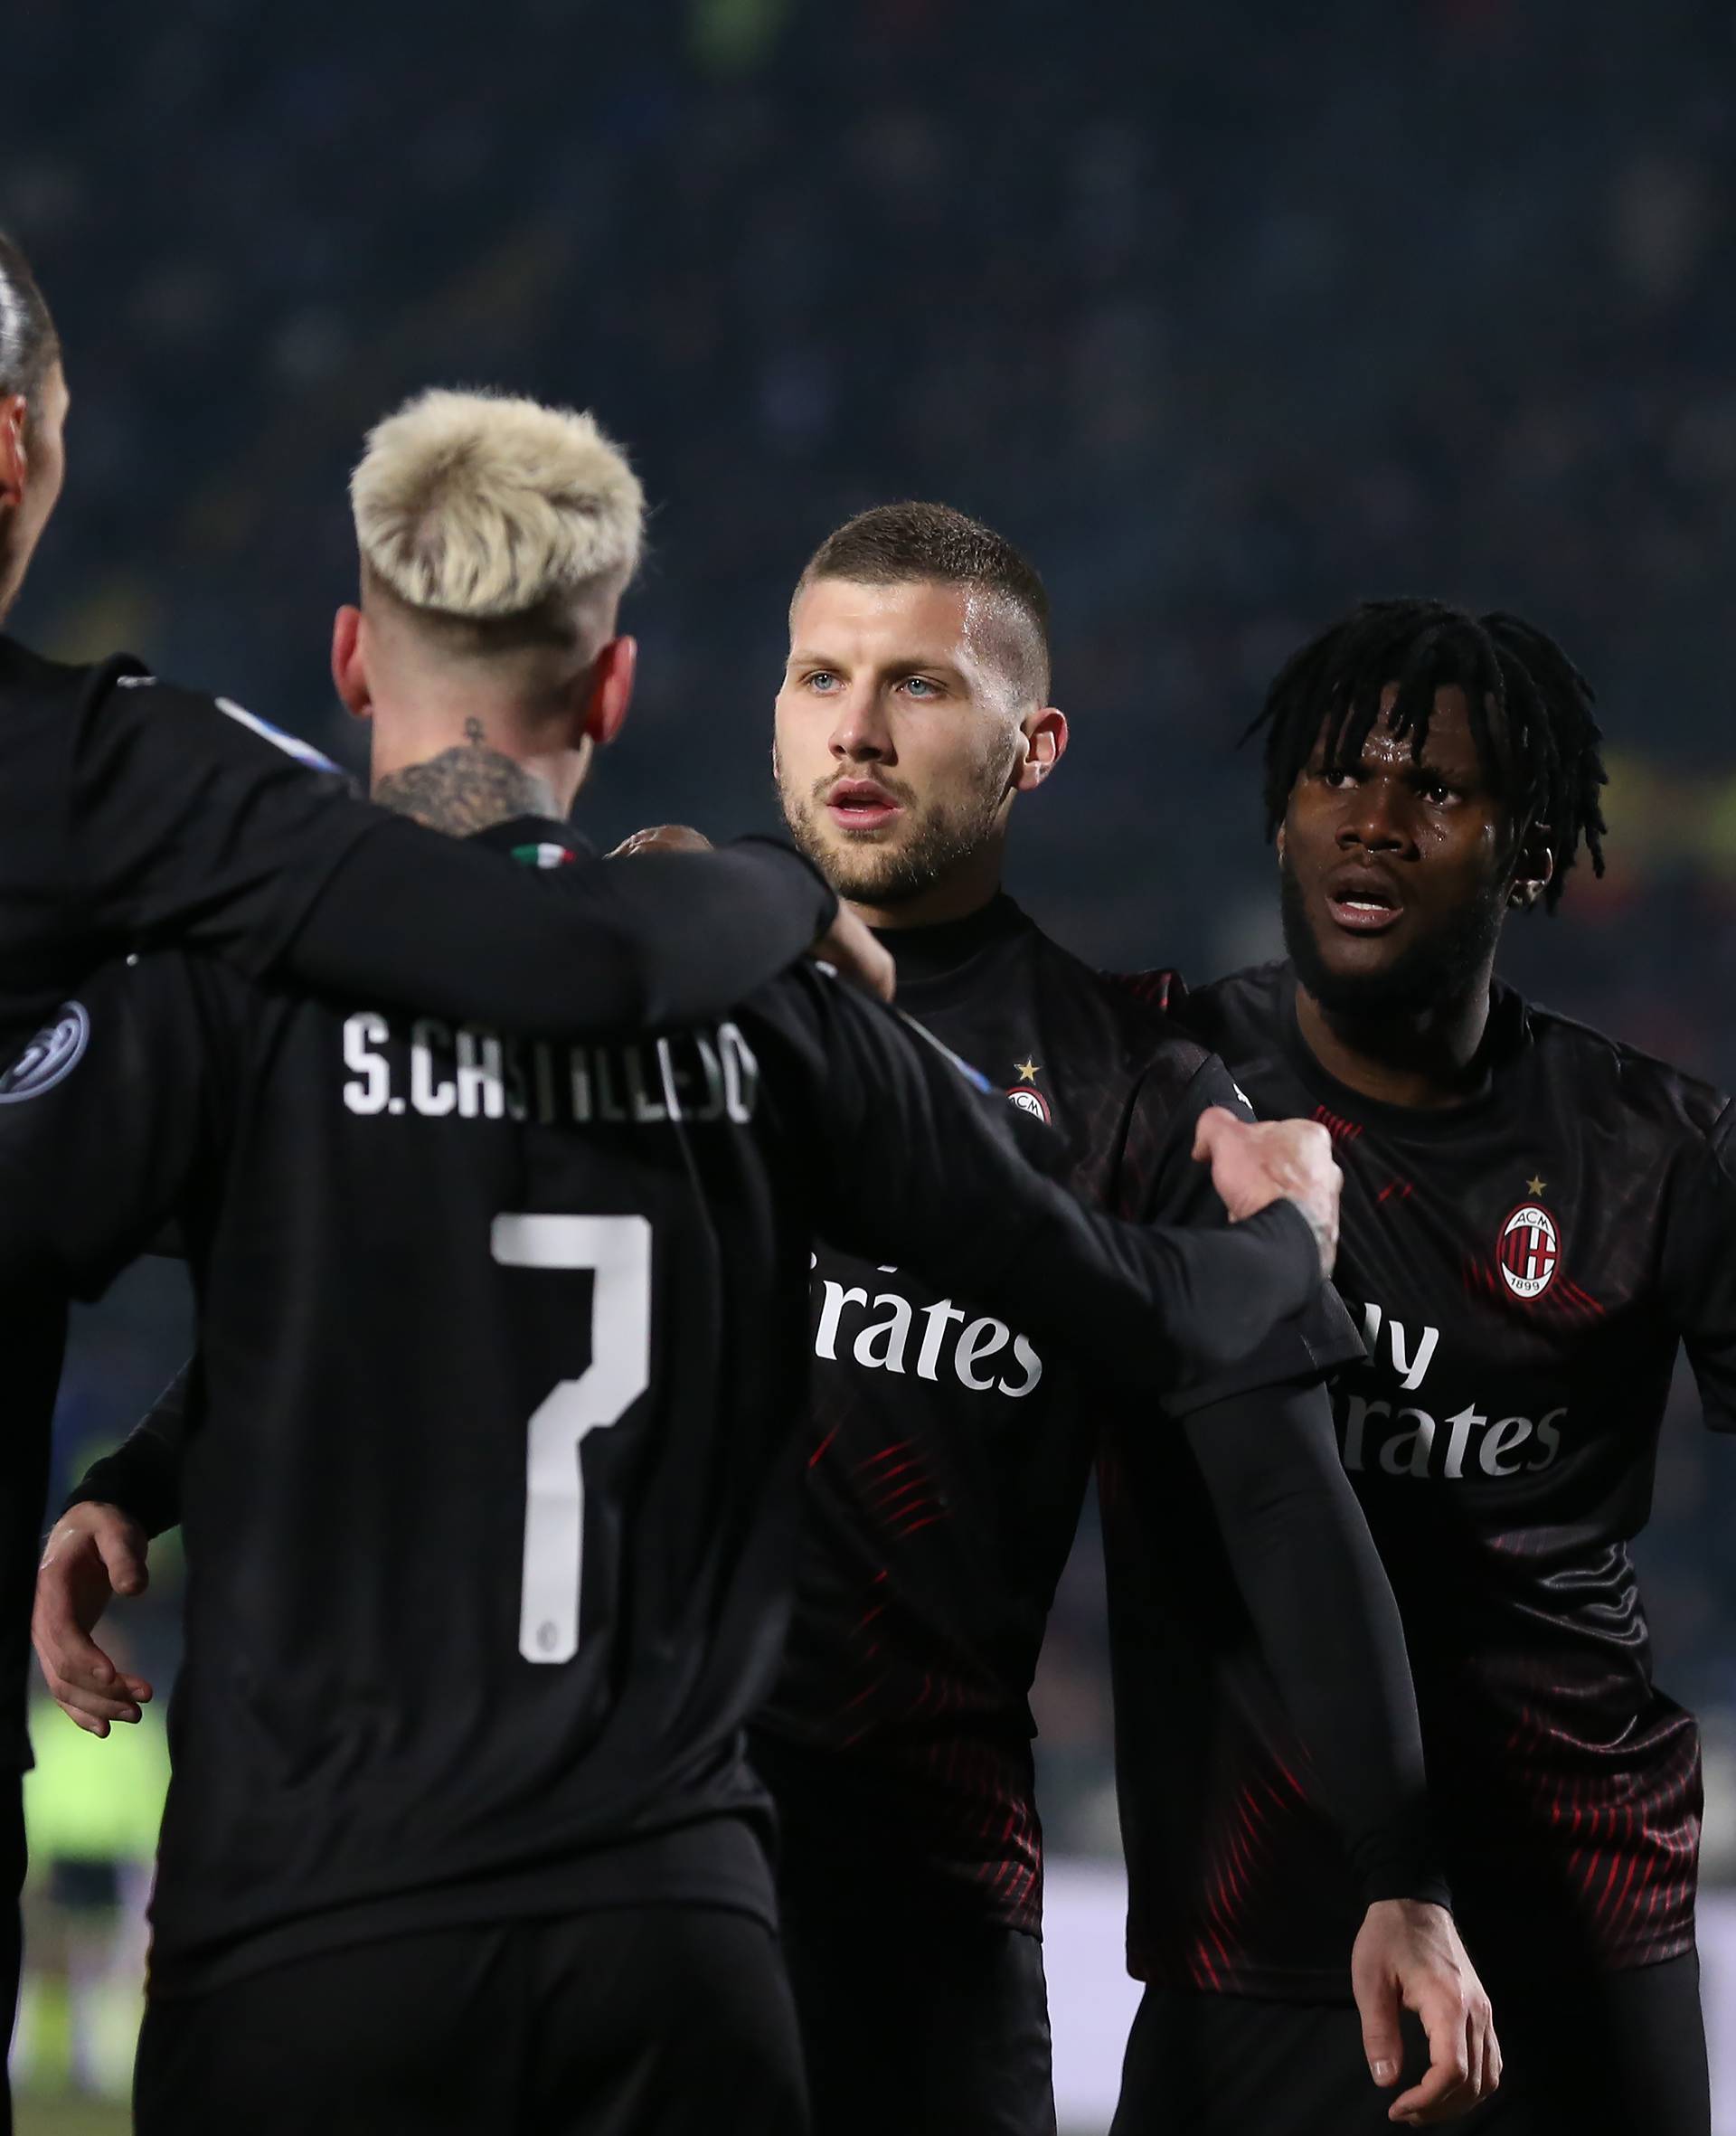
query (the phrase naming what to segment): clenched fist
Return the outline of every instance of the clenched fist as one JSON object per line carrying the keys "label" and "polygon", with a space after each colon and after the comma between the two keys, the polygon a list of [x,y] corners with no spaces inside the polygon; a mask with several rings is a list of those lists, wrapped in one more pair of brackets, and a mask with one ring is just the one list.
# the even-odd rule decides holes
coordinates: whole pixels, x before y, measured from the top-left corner
{"label": "clenched fist", "polygon": [[1294,1201],[1314,1231],[1324,1275],[1330,1277],[1336,1258],[1342,1175],[1333,1157],[1330,1135],[1320,1124],[1306,1121],[1249,1123],[1223,1107],[1212,1107],[1201,1115],[1193,1154],[1196,1161],[1210,1163],[1214,1186],[1233,1223],[1251,1217],[1278,1198]]}

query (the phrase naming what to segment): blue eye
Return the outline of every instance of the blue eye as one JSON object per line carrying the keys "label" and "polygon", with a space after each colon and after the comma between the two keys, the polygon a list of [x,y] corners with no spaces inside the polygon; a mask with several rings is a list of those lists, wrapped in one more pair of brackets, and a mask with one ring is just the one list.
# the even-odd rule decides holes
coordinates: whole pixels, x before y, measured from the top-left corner
{"label": "blue eye", "polygon": [[814,691],[827,695],[835,685],[838,678],[829,671],[817,671],[806,677],[806,686]]}
{"label": "blue eye", "polygon": [[902,686],[908,691],[926,696],[936,696],[939,695],[939,687],[926,678],[919,676],[907,677]]}

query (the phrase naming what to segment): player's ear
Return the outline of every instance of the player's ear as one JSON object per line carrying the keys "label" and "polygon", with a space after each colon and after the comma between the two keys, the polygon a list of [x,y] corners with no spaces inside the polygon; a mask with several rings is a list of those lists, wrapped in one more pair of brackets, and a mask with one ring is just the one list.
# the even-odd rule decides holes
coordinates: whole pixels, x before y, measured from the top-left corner
{"label": "player's ear", "polygon": [[28,477],[28,453],[26,440],[27,404],[24,395],[14,394],[0,399],[0,506],[15,510],[22,504]]}
{"label": "player's ear", "polygon": [[1555,870],[1551,833],[1546,826],[1532,825],[1521,840],[1514,865],[1514,879],[1509,891],[1508,904],[1514,909],[1532,910],[1541,902]]}
{"label": "player's ear", "polygon": [[1029,715],[1021,723],[1024,751],[1017,765],[1013,782],[1014,790],[1021,792],[1033,791],[1057,766],[1068,745],[1069,727],[1065,714],[1052,705]]}
{"label": "player's ear", "polygon": [[622,635],[609,641],[599,651],[590,669],[583,732],[601,747],[613,742],[624,723],[631,702],[637,670],[637,639]]}
{"label": "player's ear", "polygon": [[1286,850],[1286,830],[1284,823],[1280,821],[1277,827],[1274,838],[1274,842],[1277,859],[1281,866]]}
{"label": "player's ear", "polygon": [[363,615],[357,607],[346,604],[337,610],[334,623],[331,669],[337,695],[351,714],[362,719],[371,716],[373,706],[362,647]]}

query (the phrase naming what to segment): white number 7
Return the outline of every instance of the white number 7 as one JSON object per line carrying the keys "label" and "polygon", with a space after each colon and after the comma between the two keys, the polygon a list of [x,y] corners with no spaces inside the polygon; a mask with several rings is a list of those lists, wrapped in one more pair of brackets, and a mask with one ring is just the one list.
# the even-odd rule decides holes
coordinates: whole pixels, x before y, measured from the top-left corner
{"label": "white number 7", "polygon": [[493,1258],[505,1266],[594,1271],[591,1363],[578,1377],[558,1383],[529,1419],[519,1652],[534,1664],[571,1660],[579,1646],[585,1502],[581,1448],[590,1432],[616,1423],[649,1385],[651,1225],[645,1217],[518,1214],[495,1216],[491,1235]]}

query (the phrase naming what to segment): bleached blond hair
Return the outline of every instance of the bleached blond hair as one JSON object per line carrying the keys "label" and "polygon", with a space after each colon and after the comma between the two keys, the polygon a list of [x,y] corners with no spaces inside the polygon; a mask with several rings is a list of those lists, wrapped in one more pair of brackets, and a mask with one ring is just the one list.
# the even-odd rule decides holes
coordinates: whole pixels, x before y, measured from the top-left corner
{"label": "bleached blond hair", "polygon": [[418,395],[373,428],[349,487],[363,570],[413,610],[478,623],[529,614],[603,584],[625,585],[638,563],[645,520],[644,492],[624,454],[589,414],[495,393],[433,389]]}

